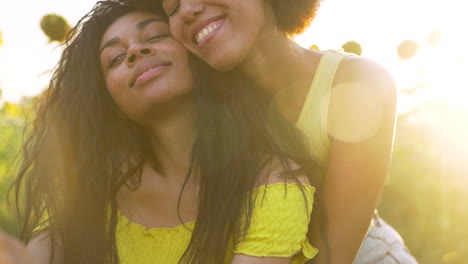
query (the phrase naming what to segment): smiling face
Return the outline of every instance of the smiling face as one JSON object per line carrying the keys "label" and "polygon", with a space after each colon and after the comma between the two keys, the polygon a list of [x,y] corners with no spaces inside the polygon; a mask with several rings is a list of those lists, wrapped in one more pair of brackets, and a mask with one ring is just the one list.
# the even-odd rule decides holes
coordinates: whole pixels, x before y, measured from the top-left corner
{"label": "smiling face", "polygon": [[142,12],[133,12],[119,18],[108,28],[101,39],[100,56],[101,67],[108,91],[122,112],[129,118],[143,125],[149,116],[162,105],[181,97],[190,94],[193,84],[192,73],[189,67],[187,50],[171,37],[168,24],[164,19],[154,14]]}
{"label": "smiling face", "polygon": [[170,25],[171,31],[174,37],[193,53],[205,61],[214,68],[221,71],[229,70],[243,62],[254,47],[265,35],[271,34],[275,31],[274,18],[273,12],[267,1],[263,0],[163,0],[162,2],[165,11],[169,16]]}

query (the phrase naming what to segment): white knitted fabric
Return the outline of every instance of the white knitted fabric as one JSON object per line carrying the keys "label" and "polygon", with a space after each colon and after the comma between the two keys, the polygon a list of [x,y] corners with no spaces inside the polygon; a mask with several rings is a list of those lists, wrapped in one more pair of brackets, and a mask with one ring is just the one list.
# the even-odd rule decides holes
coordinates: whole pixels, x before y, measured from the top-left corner
{"label": "white knitted fabric", "polygon": [[394,228],[389,225],[382,219],[375,214],[372,224],[353,264],[416,264],[418,263],[406,247],[402,238]]}

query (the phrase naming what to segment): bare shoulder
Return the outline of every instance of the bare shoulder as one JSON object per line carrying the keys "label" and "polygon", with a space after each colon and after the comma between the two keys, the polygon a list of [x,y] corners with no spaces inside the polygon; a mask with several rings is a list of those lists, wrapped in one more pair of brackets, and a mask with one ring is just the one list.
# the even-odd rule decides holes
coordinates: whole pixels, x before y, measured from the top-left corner
{"label": "bare shoulder", "polygon": [[[49,233],[43,232],[36,236],[31,239],[27,245],[28,250],[35,259],[37,264],[49,264],[52,257],[52,241]],[[54,249],[55,256],[54,259],[54,263],[61,264],[60,260],[59,262],[60,256],[59,252],[61,247],[57,246]]]}
{"label": "bare shoulder", "polygon": [[374,137],[383,129],[390,129],[393,123],[396,110],[397,92],[394,80],[390,73],[381,65],[371,60],[362,57],[354,56],[349,56],[343,60],[337,71],[331,92],[328,119],[328,131],[331,138],[349,142],[359,142]]}
{"label": "bare shoulder", "polygon": [[371,86],[375,89],[379,89],[387,95],[391,95],[396,93],[396,88],[394,80],[391,74],[380,64],[367,58],[356,56],[349,56],[344,58],[339,67],[335,79],[334,86],[347,82],[360,83]]}
{"label": "bare shoulder", "polygon": [[277,157],[268,157],[262,165],[262,166],[259,178],[259,185],[268,185],[278,183],[297,183],[298,181],[302,184],[310,184],[310,181],[305,173],[301,169],[300,165],[294,161],[290,159],[283,161]]}

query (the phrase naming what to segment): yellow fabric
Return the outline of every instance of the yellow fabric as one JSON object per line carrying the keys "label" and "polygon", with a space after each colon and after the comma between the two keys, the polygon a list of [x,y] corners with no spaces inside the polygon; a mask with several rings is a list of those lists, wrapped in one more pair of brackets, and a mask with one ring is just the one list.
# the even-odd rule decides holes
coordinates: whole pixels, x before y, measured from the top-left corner
{"label": "yellow fabric", "polygon": [[[317,249],[310,244],[306,236],[311,213],[315,188],[309,185],[302,185],[305,197],[297,184],[290,184],[278,183],[256,188],[253,192],[255,204],[250,227],[244,239],[229,248],[227,263],[231,262],[234,253],[241,253],[247,255],[261,257],[293,257],[292,264],[303,264],[307,260],[313,258],[317,253]],[[187,247],[190,240],[195,222],[191,222],[172,228],[154,228],[149,230],[138,224],[130,222],[126,217],[120,214],[117,229],[117,247],[122,264],[147,264],[161,263],[168,264],[177,263]],[[304,199],[307,199],[307,207]]]}
{"label": "yellow fabric", "polygon": [[312,83],[298,119],[295,126],[304,133],[308,146],[310,152],[313,157],[320,165],[325,166],[327,162],[330,143],[328,136],[327,125],[330,91],[336,71],[342,59],[351,54],[331,50],[325,52],[322,56],[319,63]]}

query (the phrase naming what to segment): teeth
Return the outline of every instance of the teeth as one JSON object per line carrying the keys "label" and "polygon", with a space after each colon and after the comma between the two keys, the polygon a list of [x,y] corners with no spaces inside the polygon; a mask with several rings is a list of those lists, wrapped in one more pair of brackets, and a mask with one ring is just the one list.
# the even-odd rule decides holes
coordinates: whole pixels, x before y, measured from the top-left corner
{"label": "teeth", "polygon": [[196,39],[197,43],[199,43],[210,33],[214,30],[216,29],[221,25],[219,24],[213,24],[215,25],[210,25],[210,26],[199,31],[200,32],[196,35]]}

